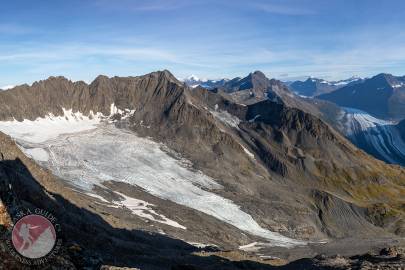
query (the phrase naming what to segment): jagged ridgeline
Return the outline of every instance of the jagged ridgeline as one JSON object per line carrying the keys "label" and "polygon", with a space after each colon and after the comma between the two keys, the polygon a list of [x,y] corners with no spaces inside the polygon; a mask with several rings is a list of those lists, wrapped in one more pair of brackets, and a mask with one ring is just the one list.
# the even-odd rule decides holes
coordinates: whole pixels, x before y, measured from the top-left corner
{"label": "jagged ridgeline", "polygon": [[[167,70],[136,77],[98,77],[89,85],[83,82],[72,82],[62,77],[52,77],[46,80],[0,92],[0,130],[13,136],[23,152],[10,156],[8,148],[1,147],[0,152],[9,159],[19,157],[39,184],[75,205],[86,208],[90,204],[92,213],[102,215],[112,227],[152,230],[157,233],[162,229],[169,237],[185,239],[190,242],[211,243],[223,248],[237,249],[253,242],[261,242],[280,247],[295,247],[325,240],[332,242],[337,238],[358,237],[395,239],[404,236],[405,170],[399,166],[392,166],[377,160],[360,150],[318,117],[322,115],[315,105],[293,95],[280,81],[267,79],[260,71],[252,73],[240,83],[229,81],[215,89],[191,88],[179,81]],[[154,219],[132,210],[132,215],[117,214],[115,208],[107,205],[130,207],[131,198],[141,199],[151,205]],[[84,121],[93,129],[80,128],[74,133],[65,129],[55,135],[40,130],[34,125],[48,127],[62,122],[66,124]],[[33,167],[24,154],[30,156],[40,165],[48,169],[47,174],[31,171]],[[73,186],[76,192],[56,187],[50,172],[61,180],[60,185]],[[26,124],[33,129],[22,132],[19,128]],[[312,254],[313,250],[308,246],[308,254]],[[36,205],[30,197],[25,199]]]}

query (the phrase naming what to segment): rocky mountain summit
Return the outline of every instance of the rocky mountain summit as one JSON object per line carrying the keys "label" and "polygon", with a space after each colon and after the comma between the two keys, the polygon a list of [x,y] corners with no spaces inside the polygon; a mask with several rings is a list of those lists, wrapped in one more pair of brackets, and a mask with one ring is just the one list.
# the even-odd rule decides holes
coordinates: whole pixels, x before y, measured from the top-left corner
{"label": "rocky mountain summit", "polygon": [[[56,213],[63,209],[68,242],[75,241],[86,250],[96,252],[104,264],[114,265],[114,258],[119,258],[119,264],[149,269],[187,269],[185,265],[207,269],[267,269],[263,259],[274,255],[286,262],[306,257],[313,257],[325,250],[337,253],[337,242],[352,238],[344,256],[352,256],[373,248],[399,243],[405,232],[404,222],[405,172],[403,168],[389,165],[375,159],[358,149],[311,111],[318,108],[302,99],[297,99],[280,81],[267,79],[262,73],[256,71],[240,81],[228,81],[223,87],[210,90],[200,87],[192,88],[179,81],[167,70],[136,77],[98,77],[90,84],[70,81],[62,77],[52,77],[46,80],[0,92],[0,130],[12,136],[16,143],[4,135],[0,151],[6,164],[5,179],[18,187],[14,196],[38,207],[45,208]],[[7,201],[7,185],[1,186],[2,202]],[[85,241],[92,232],[102,235],[93,242]],[[28,184],[36,186],[37,192],[24,193],[24,189]],[[241,263],[240,256],[253,256]],[[23,176],[15,175],[12,171],[24,171]],[[206,258],[201,252],[215,252]],[[374,238],[372,242],[355,240]],[[12,218],[13,212],[7,207],[7,212]],[[155,254],[162,254],[157,262]],[[217,259],[228,256],[228,260]]]}

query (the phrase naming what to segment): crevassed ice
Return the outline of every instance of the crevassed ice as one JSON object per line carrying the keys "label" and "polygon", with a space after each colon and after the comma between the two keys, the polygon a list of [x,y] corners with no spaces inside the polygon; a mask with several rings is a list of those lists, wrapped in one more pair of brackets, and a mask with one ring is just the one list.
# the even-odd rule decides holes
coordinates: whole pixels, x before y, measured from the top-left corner
{"label": "crevassed ice", "polygon": [[[32,148],[41,149],[47,153],[49,158],[46,162],[41,163],[57,175],[87,192],[91,192],[94,185],[113,180],[139,186],[151,194],[197,210],[212,216],[251,234],[268,239],[272,245],[283,246],[287,247],[304,243],[260,227],[250,215],[242,211],[239,206],[231,201],[216,194],[212,190],[223,188],[211,178],[198,171],[191,170],[185,165],[184,161],[176,159],[162,150],[162,145],[145,138],[139,138],[132,132],[115,128],[112,124],[102,123],[94,123],[83,125],[88,128],[78,128],[75,133],[66,134],[69,125],[64,126],[63,132],[56,133],[48,134],[54,126],[50,123],[41,123],[42,130],[36,126],[41,120],[31,124],[27,121],[6,125],[0,122],[0,127],[18,140],[24,149]],[[33,136],[25,135],[24,131],[34,126],[35,130]],[[93,120],[82,117],[78,122]],[[56,122],[65,120],[59,118]],[[54,122],[50,118],[47,122]],[[37,155],[31,155],[35,159]]]}
{"label": "crevassed ice", "polygon": [[379,119],[372,116],[366,112],[357,109],[349,108],[344,108],[346,112],[345,118],[346,120],[346,135],[355,138],[357,134],[363,134],[366,142],[373,148],[387,161],[391,163],[397,163],[397,161],[392,157],[396,155],[401,156],[405,158],[405,143],[402,139],[398,131],[394,126],[395,122]]}

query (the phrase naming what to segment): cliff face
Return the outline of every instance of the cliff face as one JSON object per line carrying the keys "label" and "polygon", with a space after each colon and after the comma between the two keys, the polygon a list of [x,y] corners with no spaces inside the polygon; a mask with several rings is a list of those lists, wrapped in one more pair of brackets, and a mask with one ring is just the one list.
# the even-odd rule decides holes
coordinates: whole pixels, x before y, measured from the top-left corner
{"label": "cliff face", "polygon": [[[36,119],[50,114],[63,115],[63,109],[79,111],[84,115],[99,112],[116,120],[115,127],[135,132],[139,136],[152,139],[175,151],[192,162],[192,169],[200,171],[218,182],[224,188],[216,190],[215,194],[232,201],[266,228],[294,238],[314,239],[355,236],[389,235],[393,232],[403,236],[404,217],[405,173],[403,168],[379,162],[358,149],[314,115],[289,105],[287,101],[258,100],[243,104],[235,101],[228,93],[209,91],[202,88],[190,89],[177,80],[167,70],[138,77],[112,78],[100,76],[89,85],[81,82],[71,82],[61,77],[48,79],[29,86],[21,86],[11,90],[0,92],[0,120]],[[39,183],[56,194],[63,194],[70,200],[76,196],[73,191],[68,193],[54,181],[52,175],[25,157],[16,147],[9,148],[10,141],[0,149],[5,160],[20,159]],[[208,241],[216,241],[214,236],[206,236],[217,227],[226,228],[226,236],[218,236],[221,242],[234,247],[241,243],[237,236],[240,231],[220,223],[207,215],[198,217],[211,222],[197,222],[194,211],[189,216],[191,226]],[[123,119],[114,111],[119,110],[134,110],[128,119]],[[173,231],[173,235],[181,238],[179,231]],[[111,189],[119,187],[116,182],[110,185]],[[247,235],[245,240],[256,240]],[[111,110],[111,103],[118,109]],[[130,223],[119,225],[125,228]],[[78,199],[79,205],[85,204]]]}

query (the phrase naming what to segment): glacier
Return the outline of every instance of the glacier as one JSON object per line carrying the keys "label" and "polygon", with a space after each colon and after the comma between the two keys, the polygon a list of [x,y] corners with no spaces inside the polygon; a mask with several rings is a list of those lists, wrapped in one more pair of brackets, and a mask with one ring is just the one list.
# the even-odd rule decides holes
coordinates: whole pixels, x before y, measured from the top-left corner
{"label": "glacier", "polygon": [[[117,128],[111,121],[103,121],[102,116],[94,117],[88,117],[72,114],[71,110],[65,110],[69,117],[51,117],[38,119],[34,121],[25,120],[21,122],[16,121],[0,122],[0,130],[13,137],[22,150],[41,165],[49,169],[55,174],[85,193],[92,193],[95,185],[103,186],[106,181],[124,182],[138,187],[155,196],[203,212],[250,234],[264,238],[273,246],[291,247],[297,245],[305,245],[306,242],[289,238],[261,227],[249,214],[241,210],[239,206],[232,201],[217,194],[223,187],[210,177],[191,168],[191,162],[181,158],[175,158],[167,152],[167,147],[148,138],[141,138],[131,131]],[[112,204],[126,206],[131,210],[131,206],[136,199],[125,196],[121,202],[112,202]],[[166,218],[165,223],[181,228],[185,227]],[[138,211],[133,214],[140,214],[138,210],[132,207],[132,211]]]}
{"label": "glacier", "polygon": [[395,126],[397,122],[379,119],[361,110],[350,108],[344,108],[345,114],[343,119],[344,123],[344,132],[349,139],[355,144],[367,152],[389,163],[405,165],[405,143],[400,134],[398,129]]}

